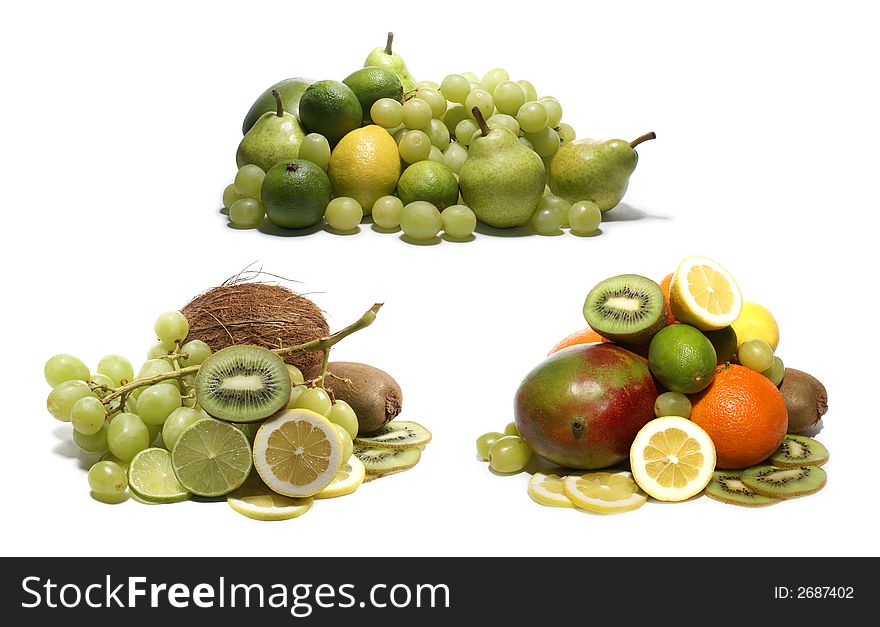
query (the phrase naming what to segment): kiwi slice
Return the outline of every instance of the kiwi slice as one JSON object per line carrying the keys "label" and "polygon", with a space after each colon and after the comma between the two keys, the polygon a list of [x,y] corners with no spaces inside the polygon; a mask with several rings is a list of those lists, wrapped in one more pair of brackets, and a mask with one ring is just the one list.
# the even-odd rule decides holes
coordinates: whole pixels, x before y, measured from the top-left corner
{"label": "kiwi slice", "polygon": [[761,507],[777,503],[782,499],[765,496],[754,491],[743,483],[741,479],[742,475],[741,471],[714,471],[712,480],[704,490],[704,494],[712,499],[731,504],[749,507]]}
{"label": "kiwi slice", "polygon": [[394,420],[366,436],[355,437],[354,444],[365,447],[401,449],[405,448],[420,447],[429,443],[432,437],[431,433],[421,425],[415,422]]}
{"label": "kiwi slice", "polygon": [[417,464],[421,456],[421,451],[417,448],[396,449],[367,447],[356,445],[353,452],[364,464],[367,475],[376,475],[381,476],[409,469]]}
{"label": "kiwi slice", "polygon": [[824,470],[818,466],[810,466],[786,468],[780,468],[768,465],[760,465],[744,470],[741,477],[742,483],[756,492],[766,496],[785,499],[808,495],[818,491],[825,485],[827,476]]}
{"label": "kiwi slice", "polygon": [[809,437],[791,434],[787,434],[779,448],[767,461],[774,466],[782,468],[809,466],[818,466],[828,462],[829,454],[826,448],[819,442]]}
{"label": "kiwi slice", "polygon": [[255,422],[267,418],[287,405],[291,390],[290,376],[283,360],[277,355],[266,349],[251,345],[234,345],[214,353],[202,363],[195,380],[196,398],[203,409],[213,417],[230,422],[241,423]]}
{"label": "kiwi slice", "polygon": [[583,309],[584,316],[589,326],[602,336],[613,341],[636,345],[647,344],[653,336],[667,324],[667,306],[660,286],[652,280],[643,276],[634,274],[625,274],[612,277],[600,282],[587,295]]}

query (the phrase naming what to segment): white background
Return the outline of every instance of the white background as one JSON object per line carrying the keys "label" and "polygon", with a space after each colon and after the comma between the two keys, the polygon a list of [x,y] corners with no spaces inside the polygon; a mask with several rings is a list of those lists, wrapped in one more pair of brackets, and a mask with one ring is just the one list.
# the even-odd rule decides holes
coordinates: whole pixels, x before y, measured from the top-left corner
{"label": "white background", "polygon": [[[2,554],[15,555],[877,555],[877,357],[877,165],[876,18],[856,2],[616,3],[533,3],[520,15],[516,3],[470,2],[295,3],[273,2],[29,3],[3,9],[2,185],[3,339]],[[69,426],[56,422],[44,409],[43,361],[56,352],[76,353],[93,366],[105,353],[120,352],[140,363],[152,341],[153,319],[254,262],[271,272],[297,279],[340,329],[376,301],[387,303],[374,325],[339,345],[333,358],[369,362],[395,375],[405,391],[405,418],[423,423],[435,433],[419,467],[363,487],[349,498],[318,502],[305,517],[283,523],[259,523],[237,515],[224,504],[103,505],[89,498],[83,462],[69,442]],[[748,298],[770,307],[781,324],[779,353],[788,365],[816,374],[829,389],[830,409],[819,437],[831,451],[828,486],[815,496],[756,511],[700,499],[678,504],[649,503],[634,513],[605,517],[539,507],[526,494],[527,475],[495,477],[475,457],[473,439],[512,420],[512,397],[520,380],[559,338],[583,326],[581,305],[588,288],[607,276],[631,271],[660,279],[688,254],[712,256],[731,270]],[[347,238],[322,231],[302,238],[232,230],[219,210],[221,190],[233,177],[242,118],[256,95],[275,81],[292,76],[343,79],[390,30],[415,77],[438,81],[448,73],[502,66],[559,99],[579,136],[632,138],[653,129],[659,138],[639,148],[641,160],[623,205],[608,215],[601,237],[477,236],[474,242],[416,246],[367,228]]]}

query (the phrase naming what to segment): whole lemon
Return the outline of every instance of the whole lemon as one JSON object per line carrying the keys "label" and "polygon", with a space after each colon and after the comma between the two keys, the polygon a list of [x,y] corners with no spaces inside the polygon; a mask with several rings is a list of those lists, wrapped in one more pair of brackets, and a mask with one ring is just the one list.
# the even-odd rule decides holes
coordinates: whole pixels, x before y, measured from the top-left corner
{"label": "whole lemon", "polygon": [[369,125],[350,132],[343,137],[332,152],[328,168],[328,172],[334,197],[344,196],[354,198],[361,205],[365,214],[369,214],[375,201],[384,196],[393,194],[400,176],[401,164],[397,144],[386,130],[376,125]]}
{"label": "whole lemon", "polygon": [[737,341],[737,348],[747,341],[755,339],[765,340],[775,352],[779,342],[779,328],[777,322],[769,310],[757,303],[744,301],[741,312],[737,319],[731,325],[736,333]]}

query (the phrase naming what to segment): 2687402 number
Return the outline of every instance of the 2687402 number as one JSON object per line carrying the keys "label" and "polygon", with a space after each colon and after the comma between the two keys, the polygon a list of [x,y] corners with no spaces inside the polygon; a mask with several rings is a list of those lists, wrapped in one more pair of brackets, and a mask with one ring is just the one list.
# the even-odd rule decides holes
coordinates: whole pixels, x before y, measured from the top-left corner
{"label": "2687402 number", "polygon": [[841,586],[837,587],[831,586],[803,586],[797,588],[796,598],[802,599],[817,598],[846,598],[850,599],[854,598],[854,588],[851,586],[847,587]]}

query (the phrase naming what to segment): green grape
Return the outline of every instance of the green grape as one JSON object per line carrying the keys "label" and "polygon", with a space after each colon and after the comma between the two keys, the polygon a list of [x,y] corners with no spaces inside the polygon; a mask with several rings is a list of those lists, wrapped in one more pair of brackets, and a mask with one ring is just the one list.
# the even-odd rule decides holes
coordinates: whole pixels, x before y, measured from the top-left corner
{"label": "green grape", "polygon": [[417,241],[427,241],[436,237],[442,227],[442,221],[440,211],[431,203],[424,201],[414,201],[404,207],[401,218],[401,228],[406,236]]}
{"label": "green grape", "polygon": [[309,389],[306,385],[299,385],[292,388],[289,402],[288,403],[288,409],[296,408],[296,403],[301,395]]}
{"label": "green grape", "polygon": [[534,231],[541,235],[551,235],[559,233],[563,223],[562,211],[555,207],[543,207],[539,206],[532,215],[531,220],[531,225]]}
{"label": "green grape", "polygon": [[96,398],[97,396],[84,381],[76,380],[69,380],[61,383],[55,386],[49,394],[47,398],[47,408],[51,415],[60,421],[67,422],[71,421],[71,410],[75,403],[81,399],[90,396]]}
{"label": "green grape", "polygon": [[480,83],[482,88],[491,94],[498,85],[503,82],[509,80],[509,74],[504,68],[494,68],[485,73]]}
{"label": "green grape", "polygon": [[505,435],[520,436],[519,432],[515,422],[510,422],[505,426],[504,433]]}
{"label": "green grape", "polygon": [[296,366],[289,364],[285,364],[288,371],[291,383],[291,384],[295,386],[304,383],[304,376],[301,370]]}
{"label": "green grape", "polygon": [[334,423],[334,427],[339,434],[343,444],[342,459],[344,463],[350,458],[353,452],[353,442],[352,438],[348,432],[343,426]]}
{"label": "green grape", "polygon": [[154,330],[158,339],[166,346],[185,339],[189,331],[189,325],[185,316],[179,311],[173,310],[161,314],[157,319],[154,326]]}
{"label": "green grape", "polygon": [[571,142],[576,139],[576,134],[574,128],[570,125],[566,123],[560,123],[558,126],[558,134],[560,138],[562,144],[566,144]]}
{"label": "green grape", "polygon": [[433,81],[427,80],[423,80],[416,83],[416,90],[429,89],[440,90],[440,85]]}
{"label": "green grape", "polygon": [[322,135],[318,133],[310,133],[305,136],[301,142],[299,150],[298,158],[302,160],[308,160],[315,164],[322,169],[326,169],[329,165],[331,154],[331,149],[328,140]]}
{"label": "green grape", "polygon": [[467,149],[461,144],[457,142],[452,142],[444,152],[444,162],[455,174],[459,174],[462,165],[467,157],[468,153]]}
{"label": "green grape", "polygon": [[101,500],[104,496],[117,497],[125,493],[128,486],[127,472],[123,467],[112,461],[99,461],[92,466],[88,472],[88,483],[93,493]]}
{"label": "green grape", "polygon": [[182,400],[179,389],[174,385],[167,383],[159,383],[145,388],[138,398],[138,414],[143,422],[147,425],[162,425],[173,410],[182,406]]}
{"label": "green grape", "polygon": [[433,116],[433,112],[430,104],[420,98],[412,98],[403,104],[403,123],[407,129],[414,130],[423,130],[428,127]]}
{"label": "green grape", "polygon": [[[167,359],[150,359],[141,366],[137,376],[138,379],[147,378],[175,371],[174,368]],[[139,388],[133,392],[139,393],[144,388]]]}
{"label": "green grape", "polygon": [[524,133],[535,133],[547,127],[547,110],[541,102],[530,101],[521,106],[515,117]]}
{"label": "green grape", "polygon": [[172,450],[180,435],[184,430],[196,422],[206,417],[203,413],[194,409],[186,407],[180,407],[172,411],[162,426],[162,440],[165,446],[168,450]]}
{"label": "green grape", "polygon": [[442,117],[447,112],[447,100],[439,90],[438,88],[433,88],[428,87],[420,88],[417,92],[416,97],[423,100],[428,103],[432,111],[433,118],[438,119]]}
{"label": "green grape", "polygon": [[295,404],[295,408],[308,409],[326,417],[332,408],[332,402],[329,395],[324,389],[317,387],[307,388],[307,389],[300,394]]}
{"label": "green grape", "polygon": [[222,197],[223,206],[228,209],[236,201],[244,197],[237,192],[236,188],[234,183],[230,183],[224,190]]}
{"label": "green grape", "polygon": [[450,145],[450,133],[444,122],[438,119],[432,119],[427,130],[425,131],[429,138],[432,145],[440,149],[441,151]]}
{"label": "green grape", "polygon": [[462,72],[461,75],[467,80],[471,83],[475,82],[479,83],[480,79],[475,73],[471,72]]}
{"label": "green grape", "polygon": [[526,133],[526,138],[532,143],[532,147],[539,157],[551,157],[559,151],[559,137],[553,129],[548,126],[546,126],[536,133]]}
{"label": "green grape", "polygon": [[567,228],[570,226],[568,220],[571,204],[563,198],[550,193],[542,197],[538,207],[539,209],[550,208],[554,208],[559,211],[562,221],[561,228]]}
{"label": "green grape", "polygon": [[242,196],[248,198],[259,198],[263,181],[265,177],[265,173],[259,166],[252,164],[246,164],[239,169],[234,180],[235,190]]}
{"label": "green grape", "polygon": [[484,119],[488,119],[493,113],[495,109],[494,101],[490,92],[484,89],[475,89],[468,96],[465,103],[465,107],[470,117],[475,119],[473,113],[474,106],[479,109]]}
{"label": "green grape", "polygon": [[191,340],[182,345],[180,349],[181,359],[181,366],[186,367],[196,365],[200,365],[212,354],[212,350],[204,341],[196,339],[197,340]]}
{"label": "green grape", "polygon": [[441,83],[440,90],[442,94],[448,101],[456,103],[463,104],[471,90],[470,83],[467,78],[459,74],[452,74],[445,77]]}
{"label": "green grape", "polygon": [[128,359],[121,355],[115,354],[103,356],[99,361],[97,367],[96,371],[110,378],[114,385],[119,386],[124,381],[131,381],[134,376],[133,366]]}
{"label": "green grape", "polygon": [[450,237],[456,239],[465,239],[470,237],[474,232],[476,227],[477,221],[475,214],[470,208],[464,205],[451,205],[443,210],[441,214],[442,230]]}
{"label": "green grape", "polygon": [[522,471],[531,459],[532,451],[523,439],[514,435],[505,435],[494,442],[488,450],[488,459],[490,468],[496,472],[503,473],[510,473]]}
{"label": "green grape", "polygon": [[410,131],[404,127],[402,127],[392,135],[393,138],[398,145],[399,146],[402,140]]}
{"label": "green grape", "polygon": [[562,108],[559,102],[555,98],[549,97],[543,97],[538,101],[544,105],[548,117],[547,126],[554,128],[558,126],[562,117]]}
{"label": "green grape", "polygon": [[762,372],[763,375],[769,379],[772,383],[778,387],[782,383],[785,372],[785,367],[783,361],[779,357],[774,355],[773,364],[770,368]]}
{"label": "green grape", "polygon": [[344,428],[351,438],[357,437],[359,427],[359,423],[355,411],[346,401],[338,399],[334,402],[328,415],[328,419],[332,422]]}
{"label": "green grape", "polygon": [[687,418],[690,416],[692,405],[690,399],[684,394],[670,391],[660,394],[655,401],[654,406],[654,413],[656,417],[671,416],[677,416]]}
{"label": "green grape", "polygon": [[398,101],[391,98],[380,98],[373,103],[369,113],[370,117],[374,123],[384,128],[389,129],[399,126],[403,123],[403,105]]}
{"label": "green grape", "polygon": [[150,435],[147,427],[138,415],[127,413],[122,413],[115,416],[110,422],[106,438],[110,450],[119,460],[129,461],[139,452],[150,446]]}
{"label": "green grape", "polygon": [[470,84],[471,88],[471,92],[475,90],[482,89],[483,89],[481,83],[477,81],[478,82],[471,82]]}
{"label": "green grape", "polygon": [[255,228],[262,224],[265,214],[265,210],[261,201],[253,198],[245,198],[235,202],[229,210],[229,217],[230,221],[235,227],[242,228]]}
{"label": "green grape", "polygon": [[518,136],[520,130],[519,124],[515,118],[509,115],[501,113],[498,113],[493,115],[486,121],[488,126],[492,129],[501,127],[506,128]]}
{"label": "green grape", "polygon": [[68,354],[58,354],[53,356],[45,363],[44,370],[44,375],[45,379],[50,386],[54,388],[61,383],[68,381],[77,380],[85,381],[89,379],[90,371],[83,361],[78,358]]}
{"label": "green grape", "polygon": [[464,106],[460,105],[454,105],[448,109],[443,119],[444,123],[451,134],[454,135],[458,123],[466,119],[471,119],[470,116]]}
{"label": "green grape", "polygon": [[115,386],[114,382],[108,376],[101,373],[96,373],[91,375],[88,382],[87,382],[99,397],[103,397],[107,394],[109,389]]}
{"label": "green grape", "polygon": [[397,196],[389,195],[379,198],[374,204],[371,213],[374,224],[383,229],[397,229],[400,224],[400,220],[403,209],[403,204]]}
{"label": "green grape", "polygon": [[151,446],[157,439],[161,433],[163,425],[158,425],[146,424],[147,430],[148,430],[149,440]]}
{"label": "green grape", "polygon": [[476,441],[477,453],[480,459],[488,462],[489,450],[494,442],[503,437],[505,434],[498,432],[488,432],[478,437]]}
{"label": "green grape", "polygon": [[399,151],[401,158],[405,161],[410,164],[426,159],[430,155],[431,142],[428,136],[420,130],[411,130],[400,140]]}
{"label": "green grape", "polygon": [[524,91],[526,101],[537,101],[537,92],[534,86],[530,81],[526,80],[519,80],[515,82],[517,82]]}
{"label": "green grape", "polygon": [[432,145],[428,156],[427,160],[436,162],[440,163],[444,163],[444,156],[442,151],[437,147]]}
{"label": "green grape", "polygon": [[147,352],[147,360],[157,360],[164,357],[168,356],[169,352],[161,342],[158,342],[150,347]]}
{"label": "green grape", "polygon": [[364,215],[364,211],[358,201],[349,197],[336,197],[330,201],[325,212],[325,219],[328,225],[333,229],[343,232],[350,232],[356,230]]}
{"label": "green grape", "polygon": [[105,421],[107,415],[104,404],[97,398],[91,396],[87,396],[78,400],[72,407],[70,413],[71,422],[75,430],[85,435],[93,435],[100,431]]}
{"label": "green grape", "polygon": [[509,80],[505,80],[497,85],[492,93],[494,103],[499,112],[507,115],[514,116],[517,114],[520,108],[526,101],[525,93],[522,87],[517,83]]}
{"label": "green grape", "polygon": [[572,204],[568,213],[568,221],[572,232],[577,234],[586,235],[595,233],[601,222],[601,211],[597,205],[590,201],[579,201]]}
{"label": "green grape", "polygon": [[545,184],[544,188],[543,195],[544,196],[552,195],[552,191],[549,185]]}
{"label": "green grape", "polygon": [[477,123],[472,119],[466,119],[458,123],[455,129],[455,136],[457,141],[464,146],[469,146],[474,136],[480,129]]}
{"label": "green grape", "polygon": [[766,341],[758,339],[753,339],[745,342],[739,347],[737,355],[740,364],[757,372],[763,372],[769,369],[773,366],[774,358],[773,349]]}
{"label": "green grape", "polygon": [[90,435],[85,435],[73,429],[73,440],[79,448],[87,452],[95,453],[104,451],[108,449],[107,437],[109,429],[106,422],[97,433]]}
{"label": "green grape", "polygon": [[534,149],[531,143],[526,137],[522,136],[518,138],[519,142],[531,150],[534,151]]}

